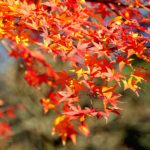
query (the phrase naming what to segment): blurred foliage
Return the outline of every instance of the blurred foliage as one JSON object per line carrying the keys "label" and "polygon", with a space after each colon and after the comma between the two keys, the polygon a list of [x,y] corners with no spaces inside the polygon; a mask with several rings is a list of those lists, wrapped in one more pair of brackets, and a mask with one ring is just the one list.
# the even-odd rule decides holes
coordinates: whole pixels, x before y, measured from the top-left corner
{"label": "blurred foliage", "polygon": [[[12,60],[7,62],[7,68],[5,68],[5,71],[0,74],[0,99],[4,100],[6,106],[14,105],[20,103],[24,106],[16,110],[16,118],[9,121],[13,129],[13,136],[7,141],[0,141],[0,150],[77,150],[75,149],[83,150],[150,150],[150,111],[149,106],[150,102],[149,99],[150,93],[149,95],[150,83],[142,83],[140,93],[140,97],[137,97],[132,91],[128,90],[122,93],[122,102],[120,105],[124,109],[121,113],[121,115],[112,115],[106,124],[105,120],[101,120],[89,119],[88,123],[91,129],[91,136],[87,138],[83,136],[78,137],[77,144],[73,146],[69,139],[66,146],[62,146],[61,141],[58,137],[51,136],[51,132],[54,116],[52,111],[47,114],[43,114],[42,107],[39,102],[40,97],[41,97],[47,93],[46,87],[42,87],[39,89],[33,89],[27,84],[23,78],[24,72],[22,61],[20,60],[16,61]],[[145,67],[150,68],[150,64],[137,60],[135,64],[136,66],[141,65]],[[58,65],[61,67],[61,63]]]}

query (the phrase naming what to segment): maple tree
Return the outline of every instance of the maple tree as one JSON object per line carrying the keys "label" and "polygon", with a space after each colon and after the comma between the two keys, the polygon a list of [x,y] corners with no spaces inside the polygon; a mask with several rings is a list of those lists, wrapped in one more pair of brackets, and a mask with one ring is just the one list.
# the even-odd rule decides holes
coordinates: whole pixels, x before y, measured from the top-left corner
{"label": "maple tree", "polygon": [[[0,37],[9,54],[11,57],[20,58],[24,61],[25,69],[24,77],[30,86],[38,88],[43,84],[50,88],[49,93],[41,98],[40,102],[43,107],[45,113],[52,110],[56,113],[56,118],[54,121],[54,126],[52,130],[52,134],[58,133],[64,145],[68,137],[76,144],[76,137],[80,132],[87,136],[91,133],[85,120],[90,117],[103,118],[107,119],[111,113],[119,114],[121,108],[117,105],[120,103],[119,99],[122,95],[118,92],[118,88],[123,88],[123,90],[130,89],[139,96],[140,83],[147,80],[149,75],[144,67],[137,67],[133,65],[136,57],[150,63],[150,52],[147,45],[150,41],[148,36],[144,36],[143,33],[149,36],[150,32],[149,27],[141,25],[150,23],[150,18],[149,14],[150,10],[148,1],[140,0],[98,0],[85,2],[84,0],[49,0],[45,1],[25,0],[0,0]],[[68,67],[63,67],[59,69],[54,65],[59,60]],[[84,96],[88,96],[88,106],[82,106],[82,101],[85,101]],[[126,72],[126,68],[130,68],[131,72]],[[95,102],[99,102],[99,106],[94,105]],[[147,16],[144,16],[143,11],[147,12]]]}

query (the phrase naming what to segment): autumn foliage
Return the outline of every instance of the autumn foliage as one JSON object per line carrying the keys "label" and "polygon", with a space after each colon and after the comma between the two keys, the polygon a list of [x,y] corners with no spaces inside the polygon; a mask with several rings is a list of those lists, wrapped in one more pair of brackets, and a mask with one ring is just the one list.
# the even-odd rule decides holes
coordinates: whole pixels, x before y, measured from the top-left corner
{"label": "autumn foliage", "polygon": [[[150,63],[150,52],[147,45],[150,42],[148,37],[143,34],[150,35],[149,27],[141,25],[150,23],[150,15],[144,16],[143,11],[150,13],[149,2],[142,0],[99,0],[95,2],[86,2],[83,0],[49,0],[45,1],[21,0],[0,0],[0,37],[10,56],[16,58],[21,58],[25,65],[25,70],[24,77],[30,86],[38,88],[44,83],[50,89],[48,94],[43,96],[40,101],[45,113],[50,111],[54,111],[56,115],[54,122],[54,126],[52,130],[52,134],[58,133],[64,145],[68,137],[76,144],[76,137],[80,132],[87,136],[91,133],[85,120],[90,117],[101,118],[107,119],[111,113],[119,114],[121,108],[117,105],[120,103],[119,99],[121,96],[118,89],[122,88],[123,90],[130,89],[139,96],[140,83],[145,80],[148,81],[148,75],[144,67],[139,68],[133,65],[136,58],[141,59]],[[59,70],[56,66],[58,60],[67,65]],[[130,68],[130,72],[126,72],[126,68]],[[89,105],[82,105],[82,101],[88,104]],[[85,96],[88,97],[85,102]],[[95,103],[100,104],[95,106]]]}

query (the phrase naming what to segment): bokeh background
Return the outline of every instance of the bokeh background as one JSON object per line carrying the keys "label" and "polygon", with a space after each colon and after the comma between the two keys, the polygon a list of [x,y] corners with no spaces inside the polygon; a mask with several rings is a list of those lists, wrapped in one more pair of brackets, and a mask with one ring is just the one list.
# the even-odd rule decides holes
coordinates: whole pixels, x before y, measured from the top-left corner
{"label": "bokeh background", "polygon": [[[121,115],[111,115],[109,119],[107,125],[104,119],[92,119],[87,120],[91,130],[91,134],[88,138],[81,135],[77,139],[77,144],[73,145],[68,139],[66,146],[62,146],[61,139],[57,135],[52,137],[51,132],[53,124],[54,116],[53,112],[49,112],[49,113],[45,115],[39,102],[40,97],[46,94],[47,90],[44,86],[40,89],[34,89],[28,86],[28,84],[23,80],[24,69],[22,64],[20,60],[15,60],[7,56],[5,49],[1,44],[0,47],[0,99],[4,101],[4,105],[0,107],[0,109],[10,106],[15,106],[19,104],[24,107],[17,107],[15,110],[16,117],[12,119],[3,118],[11,125],[12,129],[12,137],[4,140],[1,136],[0,139],[0,150],[78,150],[143,150],[150,150],[150,83],[142,83],[140,92],[140,96],[138,98],[131,90],[121,91],[122,96],[121,101],[123,102],[119,105],[125,110],[121,111]],[[139,66],[143,66],[147,68],[150,74],[150,64],[144,62],[136,58],[135,64],[133,65]],[[62,64],[58,62],[57,67],[61,67]]]}

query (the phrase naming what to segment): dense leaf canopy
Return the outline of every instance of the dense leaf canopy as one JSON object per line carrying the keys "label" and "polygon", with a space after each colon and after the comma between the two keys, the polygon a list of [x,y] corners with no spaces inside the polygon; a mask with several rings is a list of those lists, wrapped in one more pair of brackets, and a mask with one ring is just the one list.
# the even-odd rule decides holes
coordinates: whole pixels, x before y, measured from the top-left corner
{"label": "dense leaf canopy", "polygon": [[[146,0],[98,0],[85,2],[84,0],[50,0],[44,1],[26,0],[0,0],[0,37],[10,56],[17,58],[21,58],[25,65],[25,72],[24,76],[29,85],[39,88],[42,84],[46,84],[50,89],[48,94],[43,96],[40,101],[45,113],[52,110],[56,113],[52,134],[58,133],[61,137],[64,145],[67,138],[71,139],[73,143],[76,143],[76,135],[81,132],[87,137],[90,133],[86,120],[89,117],[105,118],[107,120],[111,112],[112,113],[118,114],[121,109],[118,105],[120,103],[119,99],[122,95],[118,92],[121,88],[124,90],[129,89],[139,95],[140,83],[147,79],[148,75],[143,67],[140,68],[133,65],[137,58],[150,63],[150,55],[149,44],[150,30],[148,26],[150,23],[150,3]],[[65,67],[57,68],[58,61],[66,65]],[[88,104],[82,105],[82,101]],[[129,72],[126,71],[129,68]]]}

